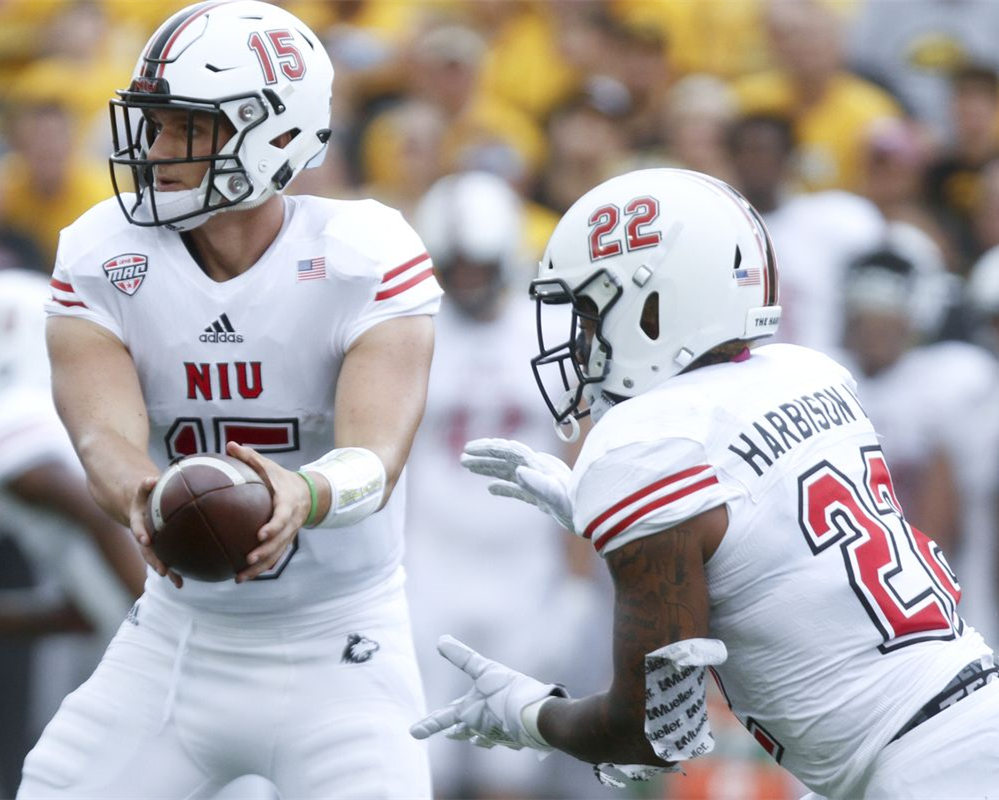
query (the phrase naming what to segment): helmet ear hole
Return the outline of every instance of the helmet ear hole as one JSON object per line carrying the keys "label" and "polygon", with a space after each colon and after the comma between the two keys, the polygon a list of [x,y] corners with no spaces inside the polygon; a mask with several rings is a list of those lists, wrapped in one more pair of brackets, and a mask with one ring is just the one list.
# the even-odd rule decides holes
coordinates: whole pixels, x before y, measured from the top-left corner
{"label": "helmet ear hole", "polygon": [[282,133],[270,140],[269,144],[277,148],[282,149],[286,147],[301,133],[300,129],[296,127]]}
{"label": "helmet ear hole", "polygon": [[659,292],[651,292],[646,298],[642,309],[640,321],[640,328],[650,339],[654,341],[658,339],[660,334],[659,315]]}

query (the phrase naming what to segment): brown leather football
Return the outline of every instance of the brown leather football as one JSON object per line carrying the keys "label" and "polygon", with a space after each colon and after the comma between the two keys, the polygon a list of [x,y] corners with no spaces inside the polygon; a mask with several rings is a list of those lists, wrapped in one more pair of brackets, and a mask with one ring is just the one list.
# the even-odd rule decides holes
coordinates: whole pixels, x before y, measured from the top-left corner
{"label": "brown leather football", "polygon": [[270,491],[256,472],[244,463],[226,455],[196,454],[177,460],[163,473],[149,497],[147,508],[147,526],[151,535],[153,552],[167,565],[183,576],[202,581],[219,581],[230,579],[247,567],[246,556],[259,545],[258,531],[272,515],[272,499]]}

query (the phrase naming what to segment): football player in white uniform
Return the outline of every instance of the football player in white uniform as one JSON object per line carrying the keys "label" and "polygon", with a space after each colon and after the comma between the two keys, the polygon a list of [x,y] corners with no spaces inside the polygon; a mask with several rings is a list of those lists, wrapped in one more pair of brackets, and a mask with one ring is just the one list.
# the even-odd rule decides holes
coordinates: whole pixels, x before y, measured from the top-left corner
{"label": "football player in white uniform", "polygon": [[57,573],[70,601],[107,642],[142,587],[144,568],[138,550],[126,530],[112,523],[90,498],[77,459],[51,401],[49,372],[44,340],[45,318],[43,308],[49,294],[47,282],[41,274],[19,269],[0,270],[0,511],[7,528],[12,528],[41,571]]}
{"label": "football player in white uniform", "polygon": [[142,589],[146,566],[128,529],[111,522],[89,495],[83,471],[52,403],[44,338],[45,320],[43,305],[49,294],[48,281],[38,272],[14,268],[0,270],[0,529],[0,537],[10,536],[23,554],[34,578],[31,588],[0,591],[0,630],[6,636],[31,637],[30,679],[27,692],[8,691],[7,709],[23,708],[25,730],[4,729],[7,756],[17,754],[16,772],[0,776],[12,795],[20,776],[20,766],[28,746],[18,747],[26,735],[32,743],[67,693],[86,679]]}
{"label": "football player in white uniform", "polygon": [[[585,542],[538,533],[532,508],[483,494],[479,478],[461,467],[459,457],[467,439],[492,433],[520,440],[537,449],[557,451],[558,445],[547,410],[538,402],[528,360],[537,349],[533,303],[516,286],[527,283],[522,201],[504,179],[485,172],[473,171],[444,176],[431,187],[417,206],[412,222],[429,250],[445,294],[435,325],[436,338],[426,411],[410,457],[406,564],[416,645],[429,702],[444,702],[462,688],[462,676],[437,669],[436,639],[444,632],[487,643],[530,672],[544,668],[556,654],[564,665],[580,652],[573,646],[596,610],[605,612],[607,604],[599,602],[591,575],[581,573],[595,561]],[[431,761],[437,797],[535,797],[548,791],[558,765],[552,761],[541,764],[528,753],[469,753],[451,741],[431,741]],[[552,643],[555,620],[564,645],[555,654],[541,643]],[[505,614],[496,615],[496,599],[502,597]],[[517,575],[517,592],[509,591],[511,575]],[[592,684],[602,686],[610,666]],[[576,612],[571,620],[556,606]],[[567,567],[579,561],[579,569],[571,575]],[[426,591],[434,585],[447,587],[446,591]]]}
{"label": "football player in white uniform", "polygon": [[[26,760],[19,797],[204,797],[244,774],[265,777],[283,797],[430,796],[426,747],[407,736],[407,725],[423,704],[402,586],[403,466],[423,409],[439,293],[424,246],[399,213],[374,202],[282,196],[282,191],[300,170],[321,160],[329,136],[332,66],[320,40],[293,15],[266,2],[205,2],[179,11],[155,32],[140,57],[130,87],[113,100],[114,148],[111,159],[118,197],[97,205],[61,233],[47,332],[56,401],[99,503],[115,518],[130,525],[152,568],[136,612],[122,627],[93,676],[66,700]],[[226,452],[256,468],[274,492],[274,511],[244,572],[224,584],[184,580],[153,556],[142,510],[160,471],[177,455],[201,451]],[[130,170],[135,192],[122,188]]]}
{"label": "football player in white uniform", "polygon": [[735,714],[773,757],[816,793],[833,798],[995,797],[999,760],[999,685],[991,649],[956,612],[959,586],[933,541],[907,523],[894,494],[889,469],[847,370],[819,352],[787,344],[751,347],[779,322],[776,261],[764,226],[755,210],[729,186],[699,173],[658,168],[612,178],[584,195],[559,222],[531,289],[541,313],[547,303],[571,303],[574,321],[568,339],[554,346],[544,341],[534,369],[559,368],[565,376],[566,394],[545,398],[556,419],[573,427],[585,404],[596,421],[572,471],[506,440],[472,442],[463,458],[469,469],[497,478],[490,489],[530,499],[589,541],[606,560],[615,584],[614,678],[607,692],[574,701],[561,687],[525,676],[445,636],[438,650],[474,680],[467,694],[413,725],[417,738],[441,731],[476,743],[563,750],[596,765],[609,781],[671,767],[709,752],[713,745],[705,709],[706,670],[710,668]]}

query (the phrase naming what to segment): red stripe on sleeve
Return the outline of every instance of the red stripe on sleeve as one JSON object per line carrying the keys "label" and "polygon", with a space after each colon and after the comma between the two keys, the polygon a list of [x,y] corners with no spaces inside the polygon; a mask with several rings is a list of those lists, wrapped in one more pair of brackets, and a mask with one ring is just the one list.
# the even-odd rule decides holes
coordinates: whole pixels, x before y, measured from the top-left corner
{"label": "red stripe on sleeve", "polygon": [[626,497],[595,518],[587,527],[583,534],[584,538],[590,538],[597,527],[612,516],[634,502],[670,484],[699,473],[710,468],[709,465],[698,465],[661,479],[638,491]]}
{"label": "red stripe on sleeve", "polygon": [[433,275],[433,269],[429,268],[395,287],[378,292],[375,296],[375,301],[378,301],[390,298],[408,289]]}
{"label": "red stripe on sleeve", "polygon": [[654,500],[623,519],[602,535],[593,544],[598,551],[602,549],[609,540],[632,524],[633,522],[659,508],[680,499],[708,486],[719,483],[717,477],[713,475],[696,483],[690,485],[673,493]]}
{"label": "red stripe on sleeve", "polygon": [[85,302],[79,301],[65,301],[55,297],[51,298],[56,302],[66,307],[82,307],[86,308]]}
{"label": "red stripe on sleeve", "polygon": [[75,292],[71,284],[60,281],[52,277],[50,284],[52,287],[61,291],[70,292]]}
{"label": "red stripe on sleeve", "polygon": [[388,271],[383,277],[381,282],[384,283],[389,281],[403,272],[412,267],[417,265],[430,258],[429,253],[425,252]]}

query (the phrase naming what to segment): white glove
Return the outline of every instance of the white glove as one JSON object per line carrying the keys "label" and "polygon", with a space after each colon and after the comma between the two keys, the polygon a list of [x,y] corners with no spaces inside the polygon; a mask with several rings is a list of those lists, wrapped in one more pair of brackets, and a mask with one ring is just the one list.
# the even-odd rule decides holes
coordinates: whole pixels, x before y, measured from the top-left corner
{"label": "white glove", "polygon": [[492,495],[512,497],[534,505],[550,515],[565,528],[574,532],[572,521],[572,509],[568,493],[571,470],[568,465],[553,455],[535,451],[526,445],[517,441],[485,437],[467,442],[460,460],[460,464],[474,473],[501,479],[490,484],[487,488]]}
{"label": "white glove", "polygon": [[453,637],[444,634],[438,642],[438,652],[473,679],[473,686],[465,695],[438,709],[411,726],[410,733],[415,739],[423,739],[442,731],[452,739],[471,739],[473,744],[484,747],[500,744],[515,750],[526,747],[547,752],[553,748],[525,728],[522,710],[550,696],[568,696],[563,688],[553,684],[545,684],[481,655]]}
{"label": "white glove", "polygon": [[664,773],[672,773],[681,771],[678,766],[627,765],[619,765],[607,762],[594,765],[594,773],[601,784],[614,788],[626,788],[630,782],[643,782],[651,780],[658,775]]}

